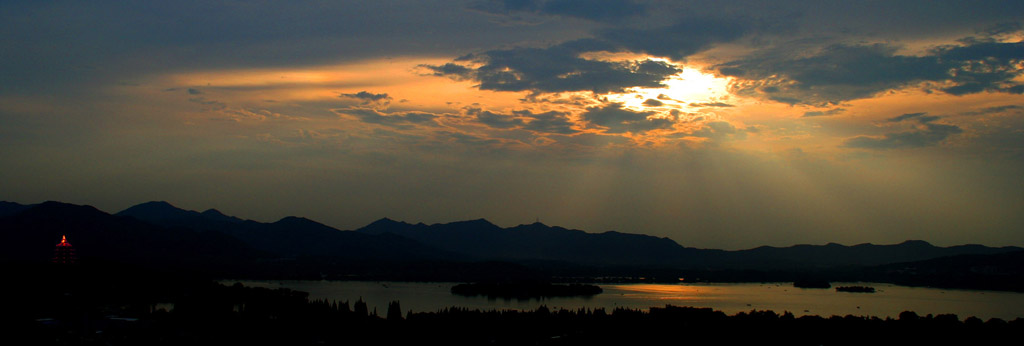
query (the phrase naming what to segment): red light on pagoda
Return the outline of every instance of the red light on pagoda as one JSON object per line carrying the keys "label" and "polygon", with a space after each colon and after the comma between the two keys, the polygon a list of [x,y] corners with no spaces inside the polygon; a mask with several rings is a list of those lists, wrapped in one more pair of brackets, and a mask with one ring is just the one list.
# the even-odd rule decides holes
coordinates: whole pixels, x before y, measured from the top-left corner
{"label": "red light on pagoda", "polygon": [[64,264],[73,264],[76,260],[75,256],[75,252],[73,247],[66,239],[66,235],[62,235],[61,242],[56,245],[54,252],[54,256],[52,260],[53,263]]}

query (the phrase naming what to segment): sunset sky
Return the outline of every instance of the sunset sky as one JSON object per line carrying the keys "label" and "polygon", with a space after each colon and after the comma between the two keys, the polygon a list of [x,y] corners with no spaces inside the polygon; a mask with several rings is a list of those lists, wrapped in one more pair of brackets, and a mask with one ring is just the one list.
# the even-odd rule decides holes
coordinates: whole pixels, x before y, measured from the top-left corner
{"label": "sunset sky", "polygon": [[484,218],[504,227],[535,222],[597,232],[612,230],[668,237],[687,247],[738,249],[763,245],[889,243],[918,238],[937,244],[1024,245],[1024,1],[768,1],[714,2],[601,0],[415,1],[5,1],[0,8],[0,200],[28,203],[56,200],[115,212],[144,201],[165,200],[186,210],[216,208],[230,215],[267,222],[297,214],[342,229],[355,229],[382,217],[425,224]]}

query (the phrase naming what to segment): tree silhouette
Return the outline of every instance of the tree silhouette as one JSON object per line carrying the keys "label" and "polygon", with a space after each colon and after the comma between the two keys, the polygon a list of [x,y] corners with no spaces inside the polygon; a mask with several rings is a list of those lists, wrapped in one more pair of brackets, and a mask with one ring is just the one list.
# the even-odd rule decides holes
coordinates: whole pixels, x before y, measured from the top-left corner
{"label": "tree silhouette", "polygon": [[354,305],[354,312],[357,317],[367,317],[369,313],[368,308],[366,302],[363,301],[361,297],[356,301]]}
{"label": "tree silhouette", "polygon": [[403,319],[402,312],[399,301],[396,300],[389,303],[386,319],[390,321],[397,321]]}

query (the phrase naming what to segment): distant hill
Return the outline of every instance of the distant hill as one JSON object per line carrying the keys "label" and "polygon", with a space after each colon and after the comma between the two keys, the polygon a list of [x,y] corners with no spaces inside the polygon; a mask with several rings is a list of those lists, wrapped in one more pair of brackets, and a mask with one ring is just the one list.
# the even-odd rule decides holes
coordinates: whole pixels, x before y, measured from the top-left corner
{"label": "distant hill", "polygon": [[953,288],[1006,290],[1024,292],[1024,251],[1014,251],[994,254],[967,254],[936,258],[920,261],[894,263],[865,268],[863,274],[863,280],[887,282],[915,286],[929,286]]}
{"label": "distant hill", "polygon": [[222,223],[236,223],[245,222],[242,219],[225,215],[214,209],[210,209],[201,213],[194,211],[181,209],[174,206],[167,202],[161,201],[152,201],[133,206],[116,214],[122,216],[127,216],[157,224],[161,224],[167,226],[177,226],[198,229],[206,229],[212,227],[220,227]]}
{"label": "distant hill", "polygon": [[532,260],[562,261],[594,265],[639,266],[679,264],[682,255],[694,249],[687,249],[669,239],[637,234],[610,232],[595,234],[582,231],[549,226],[539,223],[502,228],[483,219],[430,225],[399,222],[383,218],[356,231],[367,234],[393,234],[419,241],[425,244],[449,251],[468,255],[475,259],[520,261]]}
{"label": "distant hill", "polygon": [[30,205],[24,205],[12,202],[0,201],[0,217],[3,217],[15,214],[20,212],[32,206]]}
{"label": "distant hill", "polygon": [[668,238],[660,238],[646,235],[615,232],[594,233],[549,226],[539,223],[502,228],[483,219],[432,225],[406,223],[383,218],[356,231],[369,234],[394,234],[413,239],[438,248],[469,255],[478,259],[511,260],[538,260],[561,261],[590,265],[667,267],[683,269],[797,271],[816,270],[840,267],[871,266],[899,262],[915,261],[966,254],[993,254],[1024,250],[1018,247],[995,248],[978,245],[967,245],[948,247],[937,247],[921,240],[913,240],[893,245],[862,244],[849,246],[832,243],[825,245],[797,245],[789,247],[761,247],[745,250],[730,251],[684,247]]}
{"label": "distant hill", "polygon": [[253,248],[286,257],[307,256],[328,256],[355,259],[382,260],[439,259],[457,259],[461,256],[429,247],[409,239],[389,234],[379,235],[371,235],[348,231],[342,231],[305,218],[297,217],[286,217],[272,223],[264,223],[227,216],[214,209],[210,209],[201,213],[178,208],[166,202],[148,202],[128,208],[115,215],[130,217],[156,225],[172,228],[183,228],[202,231],[216,231],[239,239]]}
{"label": "distant hill", "polygon": [[922,240],[909,240],[898,244],[890,245],[860,244],[849,247],[834,243],[823,245],[797,245],[789,247],[773,247],[765,246],[747,250],[723,252],[710,261],[718,267],[770,270],[790,270],[823,269],[837,267],[864,266],[873,266],[891,263],[917,261],[935,258],[968,254],[996,254],[1024,250],[1018,247],[1004,247],[996,248],[979,245],[966,245],[947,247],[938,247]]}

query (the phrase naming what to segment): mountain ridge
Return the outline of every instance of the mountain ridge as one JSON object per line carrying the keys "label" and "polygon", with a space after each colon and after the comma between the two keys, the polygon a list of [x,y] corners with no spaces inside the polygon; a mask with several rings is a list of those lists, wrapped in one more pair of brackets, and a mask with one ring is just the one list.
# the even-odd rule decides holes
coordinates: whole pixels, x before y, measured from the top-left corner
{"label": "mountain ridge", "polygon": [[372,236],[350,231],[343,231],[304,217],[287,216],[273,222],[266,223],[224,215],[215,209],[210,209],[202,213],[181,209],[165,202],[148,202],[143,204],[155,205],[160,208],[146,209],[135,205],[115,214],[132,217],[166,227],[180,227],[206,231],[217,231],[242,240],[256,249],[274,253],[287,257],[306,256],[332,256],[373,259],[438,259],[453,258],[457,256],[432,249],[412,241],[388,237]]}
{"label": "mountain ridge", "polygon": [[[922,240],[908,240],[897,244],[883,245],[864,243],[849,246],[831,242],[824,245],[798,244],[786,247],[762,246],[744,250],[701,249],[683,246],[669,238],[615,231],[594,233],[548,225],[538,222],[502,228],[485,219],[477,219],[427,225],[381,218],[355,230],[343,231],[307,218],[291,216],[269,223],[245,220],[211,209],[201,212],[181,209],[163,201],[150,201],[128,208],[113,215],[130,218],[169,229],[181,229],[199,232],[215,232],[240,240],[254,249],[286,257],[305,256],[323,256],[378,260],[393,259],[401,260],[424,259],[466,261],[547,261],[606,267],[649,267],[706,270],[773,270],[796,271],[846,267],[873,266],[959,255],[984,255],[1024,250],[1018,247],[992,247],[976,244],[939,247]],[[78,206],[51,201],[35,205],[22,205],[10,202],[0,203],[0,211],[8,214],[4,219],[37,209],[67,209],[61,213],[95,214],[104,212],[88,206]]]}

